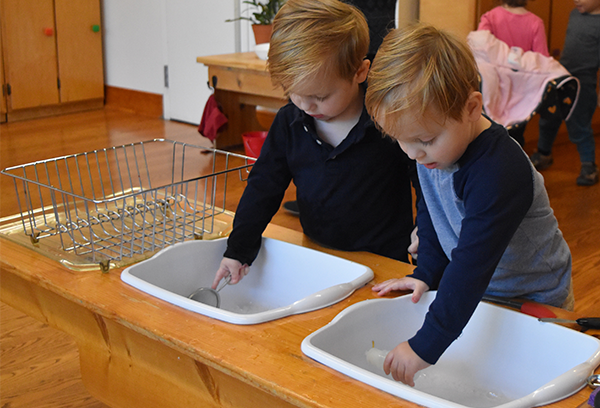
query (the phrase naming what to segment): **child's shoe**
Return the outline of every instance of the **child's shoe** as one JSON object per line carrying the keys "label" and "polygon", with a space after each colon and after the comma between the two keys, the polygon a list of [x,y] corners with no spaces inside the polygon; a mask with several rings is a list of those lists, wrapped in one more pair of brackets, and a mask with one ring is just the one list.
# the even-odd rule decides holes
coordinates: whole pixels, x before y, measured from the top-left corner
{"label": "child's shoe", "polygon": [[297,201],[293,200],[295,201],[288,201],[283,204],[283,208],[293,215],[299,216],[300,213],[299,208]]}
{"label": "child's shoe", "polygon": [[586,186],[590,186],[596,184],[599,180],[599,176],[598,169],[595,163],[591,162],[583,162],[581,166],[581,171],[576,181],[577,185]]}
{"label": "child's shoe", "polygon": [[547,169],[553,162],[553,158],[551,154],[547,155],[545,155],[537,151],[531,155],[530,159],[536,170],[541,171]]}

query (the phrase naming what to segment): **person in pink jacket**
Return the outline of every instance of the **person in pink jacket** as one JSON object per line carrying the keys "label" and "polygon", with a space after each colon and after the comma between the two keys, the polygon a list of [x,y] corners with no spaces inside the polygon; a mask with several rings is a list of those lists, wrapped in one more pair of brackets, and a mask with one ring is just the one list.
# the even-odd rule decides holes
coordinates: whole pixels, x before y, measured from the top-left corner
{"label": "person in pink jacket", "polygon": [[[511,48],[518,47],[516,53],[520,55],[524,52],[531,51],[537,52],[547,57],[549,56],[546,33],[544,23],[542,19],[525,8],[527,4],[528,0],[503,0],[502,4],[483,14],[481,18],[478,30],[489,30],[495,37],[504,42]],[[523,147],[524,141],[525,122],[519,126],[516,126],[509,129],[509,134]]]}

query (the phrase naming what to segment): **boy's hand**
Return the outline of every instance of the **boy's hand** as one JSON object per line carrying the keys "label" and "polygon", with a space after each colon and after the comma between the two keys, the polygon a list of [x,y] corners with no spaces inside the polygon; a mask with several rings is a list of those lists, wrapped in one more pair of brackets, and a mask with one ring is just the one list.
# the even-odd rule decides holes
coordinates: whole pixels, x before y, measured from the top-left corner
{"label": "boy's hand", "polygon": [[423,293],[429,290],[429,286],[422,281],[411,277],[406,277],[399,279],[391,279],[375,285],[373,286],[372,291],[378,292],[378,296],[383,296],[394,290],[413,290],[412,300],[413,303],[417,303],[420,299]]}
{"label": "boy's hand", "polygon": [[248,274],[249,270],[249,266],[246,264],[242,265],[239,261],[230,258],[224,257],[221,262],[212,285],[212,289],[216,289],[220,281],[228,275],[232,275],[231,276],[230,284],[235,284],[239,282],[242,278]]}
{"label": "boy's hand", "polygon": [[411,243],[407,249],[409,253],[414,260],[416,260],[418,255],[418,251],[419,239],[417,234],[418,230],[418,227],[415,227],[411,233],[410,237],[411,239]]}
{"label": "boy's hand", "polygon": [[384,361],[384,365],[383,367],[386,374],[390,374],[391,373],[394,380],[399,381],[412,387],[414,386],[414,376],[417,372],[430,366],[431,365],[423,360],[415,353],[407,342],[401,343],[388,353]]}

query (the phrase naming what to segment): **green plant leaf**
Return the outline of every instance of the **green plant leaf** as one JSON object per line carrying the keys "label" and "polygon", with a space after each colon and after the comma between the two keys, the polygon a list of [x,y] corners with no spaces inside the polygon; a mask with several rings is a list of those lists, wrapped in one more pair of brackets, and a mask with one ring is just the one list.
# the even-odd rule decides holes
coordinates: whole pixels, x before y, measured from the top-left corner
{"label": "green plant leaf", "polygon": [[[224,20],[227,22],[231,22],[239,20],[247,20],[254,24],[267,25],[272,23],[275,16],[286,0],[268,0],[265,2],[261,2],[258,0],[244,0],[243,3],[258,9],[258,10],[252,12],[251,17],[242,16],[232,19]],[[244,13],[248,12],[251,9],[245,9]]]}

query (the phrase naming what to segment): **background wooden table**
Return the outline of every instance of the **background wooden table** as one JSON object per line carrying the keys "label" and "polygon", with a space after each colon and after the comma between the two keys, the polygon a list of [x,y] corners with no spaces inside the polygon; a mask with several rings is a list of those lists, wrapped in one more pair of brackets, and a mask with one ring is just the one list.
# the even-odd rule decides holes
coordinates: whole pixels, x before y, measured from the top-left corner
{"label": "background wooden table", "polygon": [[242,144],[241,133],[257,130],[263,130],[256,118],[256,106],[262,106],[276,110],[287,103],[286,99],[281,88],[274,88],[266,68],[266,61],[259,59],[254,52],[247,52],[201,57],[197,57],[197,62],[207,66],[209,73],[208,83],[215,89],[215,97],[222,107],[223,112],[230,120],[216,140],[216,145],[220,148]]}

